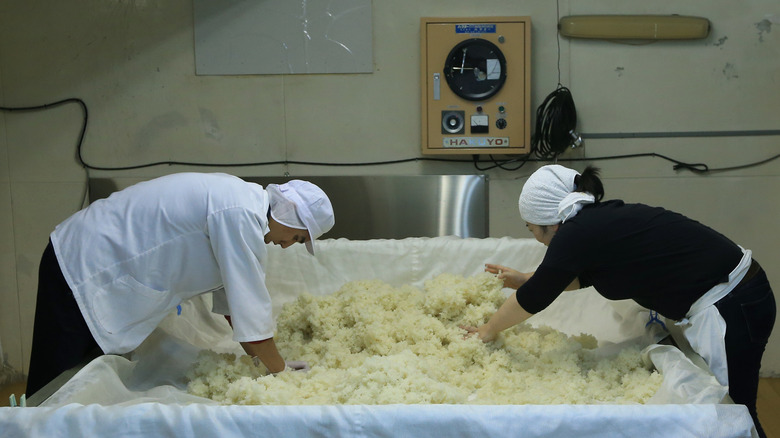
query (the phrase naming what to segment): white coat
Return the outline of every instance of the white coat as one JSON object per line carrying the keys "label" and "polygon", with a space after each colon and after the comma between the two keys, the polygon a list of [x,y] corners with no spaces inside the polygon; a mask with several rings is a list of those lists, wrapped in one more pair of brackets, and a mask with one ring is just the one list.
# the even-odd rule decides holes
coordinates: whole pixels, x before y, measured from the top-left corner
{"label": "white coat", "polygon": [[168,313],[183,301],[200,294],[214,291],[214,312],[231,315],[235,341],[248,342],[272,338],[275,329],[264,270],[267,254],[264,237],[268,230],[268,195],[262,187],[227,174],[178,173],[137,184],[96,202],[62,222],[50,236],[61,270],[72,291],[91,333],[104,352],[119,354],[133,350],[148,336]]}

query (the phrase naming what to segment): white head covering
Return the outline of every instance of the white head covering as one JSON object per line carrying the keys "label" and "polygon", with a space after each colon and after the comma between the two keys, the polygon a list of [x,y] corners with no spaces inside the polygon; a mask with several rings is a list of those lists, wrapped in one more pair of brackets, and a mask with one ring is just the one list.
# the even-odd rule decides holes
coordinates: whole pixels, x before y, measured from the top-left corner
{"label": "white head covering", "polygon": [[594,197],[591,193],[575,192],[576,187],[574,183],[575,176],[579,175],[577,171],[558,165],[545,165],[533,173],[523,187],[519,200],[519,208],[521,216],[526,222],[537,225],[552,225],[562,223],[576,215],[584,205],[596,202]]}
{"label": "white head covering", "polygon": [[335,223],[334,212],[330,201],[326,194],[317,186],[309,182],[300,180],[292,180],[281,185],[270,184],[265,188],[269,194],[270,212],[273,219],[283,225],[293,228],[308,230],[311,239],[305,243],[308,252],[314,255],[314,240],[332,228]]}

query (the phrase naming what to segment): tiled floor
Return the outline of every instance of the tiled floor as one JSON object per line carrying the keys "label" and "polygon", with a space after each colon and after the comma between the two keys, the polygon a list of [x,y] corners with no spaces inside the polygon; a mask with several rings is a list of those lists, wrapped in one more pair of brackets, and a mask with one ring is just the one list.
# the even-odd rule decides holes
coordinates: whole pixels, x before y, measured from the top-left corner
{"label": "tiled floor", "polygon": [[11,394],[15,394],[17,403],[18,405],[21,395],[25,393],[26,386],[26,382],[22,381],[23,382],[14,383],[0,388],[0,407],[6,407],[10,406],[9,398]]}

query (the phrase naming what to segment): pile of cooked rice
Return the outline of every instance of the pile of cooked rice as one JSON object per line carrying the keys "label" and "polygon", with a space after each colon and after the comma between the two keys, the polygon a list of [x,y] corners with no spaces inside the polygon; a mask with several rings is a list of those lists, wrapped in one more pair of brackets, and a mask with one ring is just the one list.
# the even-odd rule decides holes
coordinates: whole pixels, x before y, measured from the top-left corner
{"label": "pile of cooked rice", "polygon": [[443,274],[426,282],[423,290],[410,286],[396,288],[377,280],[352,281],[331,295],[315,297],[307,294],[284,306],[279,318],[275,341],[283,357],[289,360],[304,360],[312,367],[309,371],[288,371],[269,376],[263,366],[255,366],[250,357],[204,351],[188,374],[190,393],[226,404],[264,405],[401,404],[562,404],[643,403],[658,390],[663,377],[643,362],[638,348],[627,348],[615,357],[602,358],[594,352],[597,340],[589,335],[569,336],[548,327],[535,328],[522,324],[504,331],[495,342],[486,344],[474,337],[467,337],[460,325],[479,325],[485,322],[505,300],[501,280],[485,273],[466,278],[450,274]]}

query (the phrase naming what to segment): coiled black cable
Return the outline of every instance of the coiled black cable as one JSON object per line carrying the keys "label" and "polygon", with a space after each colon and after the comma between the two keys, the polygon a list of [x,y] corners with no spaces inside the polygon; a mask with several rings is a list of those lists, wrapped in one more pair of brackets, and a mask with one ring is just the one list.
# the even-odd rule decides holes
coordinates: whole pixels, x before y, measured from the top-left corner
{"label": "coiled black cable", "polygon": [[559,83],[557,89],[549,95],[537,109],[535,130],[531,144],[531,152],[543,160],[553,160],[567,148],[571,146],[576,138],[575,131],[577,120],[576,108],[570,90]]}

